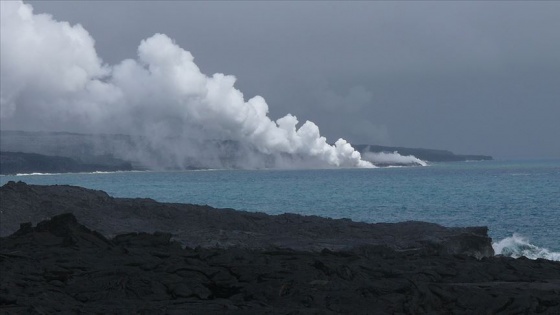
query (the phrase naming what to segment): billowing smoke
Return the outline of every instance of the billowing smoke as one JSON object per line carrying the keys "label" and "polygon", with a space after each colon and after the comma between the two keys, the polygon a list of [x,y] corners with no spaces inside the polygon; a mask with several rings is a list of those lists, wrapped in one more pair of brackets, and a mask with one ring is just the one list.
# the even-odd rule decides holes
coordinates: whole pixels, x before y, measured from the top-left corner
{"label": "billowing smoke", "polygon": [[127,59],[115,65],[104,64],[95,51],[93,39],[82,26],[56,21],[48,14],[33,14],[31,5],[13,1],[1,1],[1,112],[0,120],[3,129],[27,130],[49,130],[128,135],[127,141],[106,145],[119,157],[138,160],[153,167],[170,168],[183,168],[195,165],[201,167],[224,167],[224,153],[231,167],[255,168],[272,167],[373,167],[348,143],[341,138],[332,146],[320,134],[318,126],[309,120],[300,126],[296,117],[289,114],[275,121],[268,117],[268,105],[262,97],[256,96],[246,101],[242,93],[234,87],[235,77],[218,73],[211,76],[202,73],[194,62],[191,54],[178,46],[167,35],[157,34],[144,40],[139,45],[137,59]]}
{"label": "billowing smoke", "polygon": [[376,165],[392,165],[396,164],[405,165],[416,165],[427,166],[426,162],[420,159],[419,159],[412,155],[404,156],[395,151],[396,152],[363,152],[363,159],[368,161]]}

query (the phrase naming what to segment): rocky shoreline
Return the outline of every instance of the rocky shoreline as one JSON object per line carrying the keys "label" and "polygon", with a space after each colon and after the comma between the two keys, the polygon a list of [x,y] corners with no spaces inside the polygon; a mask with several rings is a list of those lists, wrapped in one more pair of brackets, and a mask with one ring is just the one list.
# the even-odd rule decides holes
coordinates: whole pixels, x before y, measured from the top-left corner
{"label": "rocky shoreline", "polygon": [[59,185],[46,186],[38,185],[28,185],[22,182],[9,182],[0,188],[2,207],[0,214],[0,236],[6,236],[16,231],[22,222],[37,223],[63,213],[73,213],[82,224],[108,237],[130,232],[152,232],[161,231],[173,234],[173,239],[188,247],[213,247],[222,248],[237,247],[254,249],[283,248],[308,251],[335,250],[351,249],[361,245],[382,245],[398,250],[413,250],[427,248],[446,254],[465,254],[481,258],[495,255],[485,227],[447,228],[436,224],[423,222],[382,223],[372,224],[352,221],[348,219],[334,219],[293,214],[271,215],[189,204],[160,203],[150,199],[113,198],[104,192],[75,186]]}
{"label": "rocky shoreline", "polygon": [[2,236],[0,246],[0,313],[11,314],[83,313],[204,314],[399,314],[499,314],[560,314],[560,263],[546,260],[515,259],[493,256],[491,242],[485,227],[449,228],[425,222],[407,222],[392,224],[370,224],[290,214],[275,216],[195,205],[159,203],[149,199],[112,198],[104,192],[69,186],[40,186],[12,182],[0,187],[0,224]]}

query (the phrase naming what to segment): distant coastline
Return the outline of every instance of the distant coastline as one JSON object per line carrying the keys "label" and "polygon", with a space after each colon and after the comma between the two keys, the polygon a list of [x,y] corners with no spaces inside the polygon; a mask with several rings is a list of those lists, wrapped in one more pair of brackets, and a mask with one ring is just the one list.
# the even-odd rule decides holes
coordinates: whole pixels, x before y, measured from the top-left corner
{"label": "distant coastline", "polygon": [[397,152],[402,155],[406,156],[411,155],[419,159],[429,162],[448,162],[471,161],[480,161],[493,160],[493,157],[488,155],[473,155],[469,154],[465,155],[461,154],[456,154],[447,150],[416,148],[396,147],[375,145],[363,144],[356,144],[358,145],[353,145],[355,149],[362,153],[367,152]]}
{"label": "distant coastline", "polygon": [[0,175],[8,175],[40,173],[60,173],[83,172],[101,172],[130,171],[135,170],[130,162],[123,161],[118,159],[108,158],[104,162],[94,163],[86,163],[69,157],[57,156],[51,156],[33,153],[11,152],[0,151]]}
{"label": "distant coastline", "polygon": [[[38,132],[2,130],[0,134],[0,174],[5,175],[40,173],[57,173],[80,172],[145,170],[151,168],[138,161],[127,158],[120,158],[112,152],[132,143],[132,137],[125,135],[99,135],[62,132]],[[374,153],[394,155],[395,151],[402,156],[411,156],[415,158],[404,161],[394,159],[388,162],[384,161],[378,161],[373,164],[379,167],[418,165],[425,165],[424,161],[433,162],[482,161],[493,159],[489,155],[458,155],[450,151],[419,148],[394,147],[364,144],[353,145],[361,154]],[[207,146],[216,145],[223,148],[227,147],[225,154],[218,157],[226,165],[235,168],[235,164],[228,163],[228,159],[236,159],[236,144],[231,142],[225,143],[212,143]],[[204,165],[199,162],[193,160],[179,169],[205,169]]]}

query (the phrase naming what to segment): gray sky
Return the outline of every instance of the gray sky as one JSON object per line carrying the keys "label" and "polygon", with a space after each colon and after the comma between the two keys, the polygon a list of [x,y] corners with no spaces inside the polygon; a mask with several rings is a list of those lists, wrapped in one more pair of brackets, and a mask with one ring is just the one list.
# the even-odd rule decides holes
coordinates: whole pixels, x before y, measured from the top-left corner
{"label": "gray sky", "polygon": [[302,122],[308,119],[315,122],[330,142],[342,137],[351,142],[446,149],[459,153],[489,154],[499,158],[560,157],[560,2],[252,2],[72,1],[32,1],[36,13],[50,13],[57,19],[81,24],[95,40],[98,54],[107,64],[115,64],[127,58],[135,58],[140,41],[157,33],[163,33],[174,39],[178,45],[191,52],[203,73],[210,74],[217,72],[235,75],[238,80],[236,85],[247,98],[260,95],[267,99],[273,120],[291,112]]}

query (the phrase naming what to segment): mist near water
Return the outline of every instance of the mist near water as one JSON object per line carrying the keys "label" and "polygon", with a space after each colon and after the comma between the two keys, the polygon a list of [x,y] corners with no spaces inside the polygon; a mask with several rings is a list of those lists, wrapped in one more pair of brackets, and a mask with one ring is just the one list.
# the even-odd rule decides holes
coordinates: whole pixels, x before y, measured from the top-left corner
{"label": "mist near water", "polygon": [[374,164],[391,164],[414,165],[427,166],[427,164],[424,160],[419,159],[412,155],[404,156],[395,151],[396,152],[364,152],[362,158]]}
{"label": "mist near water", "polygon": [[[195,166],[205,168],[317,168],[340,167],[374,167],[371,158],[366,160],[342,137],[331,145],[320,133],[318,125],[310,121],[300,123],[294,115],[288,114],[274,121],[268,116],[269,107],[264,98],[257,96],[247,99],[235,86],[236,77],[219,73],[208,75],[201,72],[191,53],[178,46],[172,39],[164,34],[156,34],[141,41],[136,56],[113,65],[105,64],[95,51],[95,41],[81,25],[71,25],[46,14],[34,14],[32,6],[19,1],[1,1],[1,75],[0,122],[4,130],[64,131],[107,135],[114,134],[127,135],[126,141],[107,141],[96,144],[104,154],[111,153],[118,157],[139,162],[152,168],[167,169],[181,169]],[[405,158],[396,153],[383,156],[383,163],[399,162]]]}

